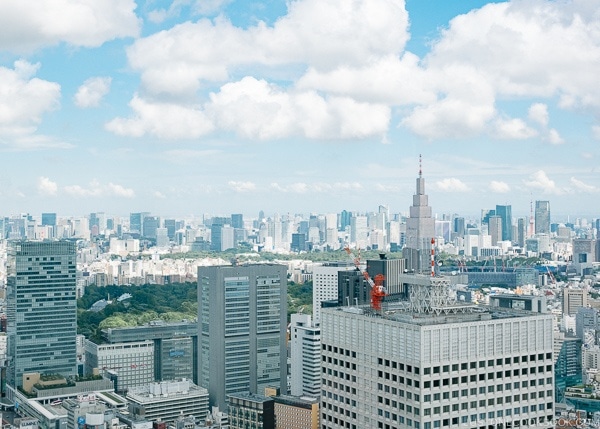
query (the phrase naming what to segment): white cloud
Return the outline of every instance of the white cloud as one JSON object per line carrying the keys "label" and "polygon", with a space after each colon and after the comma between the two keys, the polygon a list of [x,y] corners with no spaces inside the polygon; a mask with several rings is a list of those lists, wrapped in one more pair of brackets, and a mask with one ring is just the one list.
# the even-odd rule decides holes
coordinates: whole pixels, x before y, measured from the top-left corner
{"label": "white cloud", "polygon": [[14,69],[0,67],[0,117],[0,135],[16,140],[33,136],[44,114],[55,109],[59,106],[60,92],[60,85],[34,77],[40,64],[32,64],[23,60],[19,60],[14,63]]}
{"label": "white cloud", "polygon": [[135,196],[135,192],[131,189],[118,184],[110,183],[106,185],[101,184],[96,180],[94,180],[86,187],[79,185],[69,185],[64,187],[64,191],[69,195],[75,197],[113,197],[132,198]]}
{"label": "white cloud", "polygon": [[86,80],[78,89],[74,97],[74,101],[77,106],[81,108],[95,107],[98,106],[103,97],[109,92],[112,79],[109,77],[94,77]]}
{"label": "white cloud", "polygon": [[185,95],[197,91],[201,80],[226,80],[232,68],[256,65],[306,64],[321,70],[331,70],[341,64],[360,65],[367,59],[371,61],[382,56],[401,53],[408,38],[408,16],[402,0],[335,0],[324,2],[320,0],[301,0],[288,3],[288,13],[269,26],[262,22],[246,29],[235,27],[221,16],[213,21],[203,19],[195,23],[185,23],[136,41],[127,51],[130,65],[142,73],[142,80],[145,90],[157,94],[165,93]]}
{"label": "white cloud", "polygon": [[159,191],[154,191],[152,195],[156,198],[161,199],[165,199],[166,197],[166,195]]}
{"label": "white cloud", "polygon": [[135,192],[130,188],[125,188],[124,186],[117,184],[109,183],[107,186],[107,193],[110,195],[120,197],[128,198],[132,198],[135,196]]}
{"label": "white cloud", "polygon": [[[499,94],[518,96],[540,96],[549,97],[558,94],[571,100],[570,104],[600,108],[600,89],[596,83],[600,65],[600,34],[597,29],[600,6],[597,2],[552,2],[541,0],[489,3],[482,8],[454,18],[432,50],[426,61],[430,67],[440,67],[446,64],[459,62],[476,65]],[[544,121],[543,115],[537,115],[536,119]]]}
{"label": "white cloud", "polygon": [[289,93],[263,80],[247,77],[240,81],[224,85],[218,93],[211,94],[211,101],[206,107],[206,114],[212,118],[219,128],[233,131],[246,138],[273,139],[294,136],[301,136],[309,138],[362,138],[375,135],[382,135],[387,129],[391,114],[387,106],[356,102],[350,98],[334,97],[324,98],[314,91],[295,93]]}
{"label": "white cloud", "polygon": [[434,188],[439,191],[448,192],[466,192],[470,190],[470,189],[465,183],[460,180],[456,178],[446,178],[439,181],[434,182]]}
{"label": "white cloud", "polygon": [[491,181],[488,187],[491,192],[498,193],[506,193],[510,192],[510,186],[506,183],[501,181],[497,181],[493,180],[494,181]]}
{"label": "white cloud", "polygon": [[115,118],[106,124],[106,129],[119,135],[138,137],[146,135],[152,135],[166,139],[178,139],[195,138],[205,135],[213,130],[213,125],[201,110],[193,106],[183,106],[172,103],[162,103],[146,100],[136,95],[129,104],[134,112],[133,118]]}
{"label": "white cloud", "polygon": [[57,183],[52,181],[48,178],[43,176],[38,178],[38,183],[37,187],[38,191],[41,195],[49,196],[47,195],[53,196],[57,194],[58,188]]}
{"label": "white cloud", "polygon": [[537,131],[527,126],[527,124],[522,119],[516,118],[511,119],[496,119],[496,128],[495,137],[505,139],[513,139],[518,140],[530,138],[535,136],[539,133]]}
{"label": "white cloud", "polygon": [[565,189],[559,188],[553,180],[551,180],[543,170],[540,170],[530,175],[529,180],[525,180],[525,186],[529,188],[539,190],[546,194],[550,194],[561,195],[565,193]]}
{"label": "white cloud", "polygon": [[528,118],[532,121],[542,126],[542,127],[546,127],[549,123],[549,119],[548,108],[546,104],[540,103],[535,103],[530,106],[528,113]]}
{"label": "white cloud", "polygon": [[256,184],[252,182],[246,181],[247,182],[239,181],[228,181],[228,186],[233,190],[240,193],[251,192],[256,190]]}
{"label": "white cloud", "polygon": [[600,192],[600,187],[592,185],[587,184],[573,177],[571,177],[570,182],[574,187],[576,191],[577,191],[585,193],[596,193]]}
{"label": "white cloud", "polygon": [[551,144],[555,145],[559,145],[563,143],[564,143],[564,141],[556,129],[549,129],[547,139]]}
{"label": "white cloud", "polygon": [[284,193],[291,193],[304,194],[310,192],[310,193],[353,192],[363,190],[363,186],[356,182],[342,182],[326,183],[320,182],[310,183],[298,182],[287,185],[282,185],[276,182],[270,184],[270,189],[276,191]]}
{"label": "white cloud", "polygon": [[138,35],[141,23],[134,13],[136,5],[134,0],[58,0],[37,2],[34,7],[31,3],[18,0],[2,0],[0,4],[0,49],[21,52],[65,42],[74,46],[97,47],[107,41],[124,37],[134,37]]}

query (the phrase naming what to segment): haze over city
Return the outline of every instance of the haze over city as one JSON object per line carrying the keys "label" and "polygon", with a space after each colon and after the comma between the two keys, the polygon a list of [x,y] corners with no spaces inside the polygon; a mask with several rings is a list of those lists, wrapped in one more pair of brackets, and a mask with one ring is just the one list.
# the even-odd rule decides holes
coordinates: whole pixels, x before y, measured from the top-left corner
{"label": "haze over city", "polygon": [[514,215],[528,215],[531,200],[551,200],[554,219],[566,215],[594,217],[600,212],[600,174],[598,170],[600,43],[600,5],[593,1],[465,1],[455,2],[371,0],[299,1],[64,1],[36,6],[14,0],[0,2],[0,153],[4,164],[0,176],[0,205],[4,214],[24,212],[80,215],[99,210],[122,215],[139,210],[175,216],[203,213],[316,212],[367,211],[386,203],[392,212],[407,211],[413,194],[419,154],[423,154],[423,171],[434,212],[476,214],[497,204],[512,204]]}

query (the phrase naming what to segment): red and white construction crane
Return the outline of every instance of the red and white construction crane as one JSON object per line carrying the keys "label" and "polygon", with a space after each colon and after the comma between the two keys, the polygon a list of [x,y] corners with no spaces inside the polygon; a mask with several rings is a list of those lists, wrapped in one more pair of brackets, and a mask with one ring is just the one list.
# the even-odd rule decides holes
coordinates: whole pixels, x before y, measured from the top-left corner
{"label": "red and white construction crane", "polygon": [[366,269],[362,269],[360,265],[360,257],[356,257],[350,248],[347,245],[344,249],[349,256],[351,257],[357,271],[359,271],[363,276],[365,280],[370,286],[370,303],[372,308],[377,311],[381,311],[381,304],[386,294],[383,284],[385,277],[381,274],[377,274],[372,280]]}

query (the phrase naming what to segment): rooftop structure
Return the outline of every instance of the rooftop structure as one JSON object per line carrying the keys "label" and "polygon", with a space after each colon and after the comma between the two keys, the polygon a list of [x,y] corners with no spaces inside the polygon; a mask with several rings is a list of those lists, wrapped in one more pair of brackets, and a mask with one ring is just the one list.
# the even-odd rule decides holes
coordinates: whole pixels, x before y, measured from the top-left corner
{"label": "rooftop structure", "polygon": [[197,386],[187,379],[178,381],[168,381],[130,388],[127,394],[127,398],[130,402],[129,410],[132,415],[142,417],[152,421],[160,420],[167,422],[173,422],[180,416],[194,416],[196,424],[204,423],[208,414],[209,409],[207,389]]}

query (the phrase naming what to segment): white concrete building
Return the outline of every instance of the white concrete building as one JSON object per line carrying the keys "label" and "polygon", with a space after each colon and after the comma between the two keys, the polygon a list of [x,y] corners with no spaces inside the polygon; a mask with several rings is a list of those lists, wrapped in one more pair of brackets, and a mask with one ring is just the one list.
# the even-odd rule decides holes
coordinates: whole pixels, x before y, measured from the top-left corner
{"label": "white concrete building", "polygon": [[321,355],[320,328],[313,325],[311,316],[302,314],[291,314],[291,338],[290,342],[291,352],[291,395],[296,396],[300,396],[319,397],[321,392]]}
{"label": "white concrete building", "polygon": [[168,381],[130,388],[126,396],[130,403],[129,410],[132,415],[142,417],[151,421],[175,422],[180,415],[184,417],[193,416],[196,425],[204,424],[209,411],[209,397],[208,390],[194,384],[188,380],[184,379],[179,381]]}
{"label": "white concrete building", "polygon": [[325,263],[322,265],[315,265],[313,269],[313,319],[315,324],[319,324],[320,318],[321,302],[328,300],[337,300],[338,296],[338,271],[342,270],[354,270],[354,265],[350,262],[333,262],[329,263]]}
{"label": "white concrete building", "polygon": [[481,307],[453,302],[445,291],[449,281],[441,277],[432,277],[430,285],[411,285],[411,299],[409,305],[386,302],[380,314],[367,307],[343,307],[323,309],[321,318],[322,366],[321,429],[404,428],[426,429],[464,427],[472,428],[515,427],[518,420],[520,427],[553,428],[554,404],[553,326],[551,315],[517,310]]}
{"label": "white concrete building", "polygon": [[94,367],[98,369],[100,373],[108,378],[116,378],[115,383],[115,391],[121,391],[136,386],[145,385],[154,381],[154,342],[149,340],[143,341],[106,344],[98,344],[86,339],[85,344],[85,374],[92,374]]}

